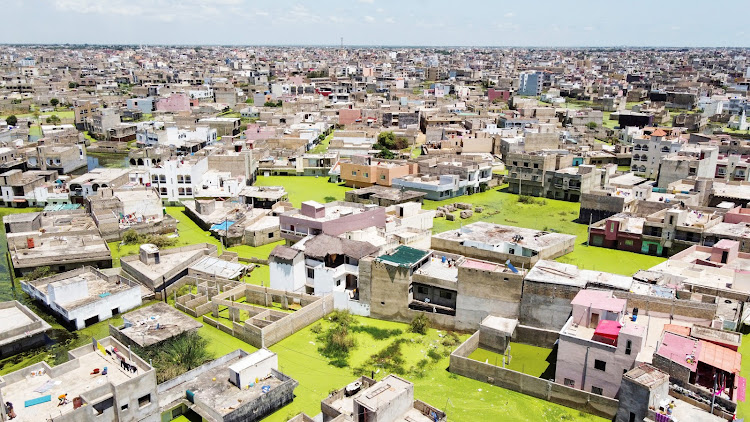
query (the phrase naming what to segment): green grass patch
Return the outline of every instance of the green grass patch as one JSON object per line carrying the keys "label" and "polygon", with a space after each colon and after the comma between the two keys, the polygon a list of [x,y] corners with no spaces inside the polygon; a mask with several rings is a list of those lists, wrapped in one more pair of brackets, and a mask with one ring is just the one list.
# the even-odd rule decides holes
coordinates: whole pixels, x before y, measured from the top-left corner
{"label": "green grass patch", "polygon": [[[320,342],[315,331],[324,332],[333,324],[326,319],[307,327],[269,348],[279,355],[280,370],[298,381],[300,385],[295,391],[294,401],[265,419],[266,422],[286,422],[289,417],[303,411],[311,415],[320,413],[320,402],[333,390],[342,388],[360,375],[359,371],[378,371],[374,377],[381,379],[388,374],[385,367],[377,364],[397,363],[396,369],[404,372],[403,377],[415,384],[415,397],[446,411],[450,421],[476,421],[478,412],[482,414],[481,420],[524,421],[543,421],[576,420],[603,421],[603,419],[588,415],[580,416],[578,411],[484,383],[455,375],[447,371],[449,357],[446,352],[456,346],[446,347],[442,343],[451,337],[444,332],[431,329],[424,336],[408,332],[408,325],[362,317],[354,317],[356,323],[351,325],[350,333],[356,344],[348,359],[349,367],[335,367],[319,352]],[[469,336],[460,334],[459,340],[463,341]],[[389,333],[391,336],[380,336],[379,333]],[[436,354],[437,361],[430,358]],[[388,353],[395,354],[392,359]]]}
{"label": "green grass patch", "polygon": [[353,189],[340,184],[329,183],[327,178],[323,177],[299,176],[259,176],[256,181],[255,185],[260,186],[284,186],[289,195],[289,200],[295,207],[299,207],[302,201],[313,200],[322,203],[330,202],[333,200],[343,200],[346,192]]}
{"label": "green grass patch", "polygon": [[[510,343],[510,361],[505,363],[505,368],[537,377],[544,375],[545,380],[550,377],[550,366],[554,367],[554,363],[556,360],[556,354],[553,354],[553,350],[519,343]],[[503,355],[484,349],[478,348],[469,357],[469,358],[496,366],[503,367]],[[554,371],[551,371],[551,377],[554,378]]]}
{"label": "green grass patch", "polygon": [[334,134],[334,131],[331,131],[331,133],[325,137],[323,141],[319,144],[309,151],[309,153],[314,154],[319,154],[326,153],[328,150],[329,146]]}

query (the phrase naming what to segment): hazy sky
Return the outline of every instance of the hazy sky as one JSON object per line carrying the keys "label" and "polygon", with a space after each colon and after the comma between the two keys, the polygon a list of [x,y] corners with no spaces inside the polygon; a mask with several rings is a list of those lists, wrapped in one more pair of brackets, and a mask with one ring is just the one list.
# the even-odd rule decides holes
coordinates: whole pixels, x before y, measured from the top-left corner
{"label": "hazy sky", "polygon": [[0,27],[0,43],[247,44],[311,44],[338,45],[342,36],[347,45],[590,46],[750,46],[750,28],[745,29],[750,11],[750,0],[528,0],[524,1],[486,0],[291,0],[2,0],[4,20]]}

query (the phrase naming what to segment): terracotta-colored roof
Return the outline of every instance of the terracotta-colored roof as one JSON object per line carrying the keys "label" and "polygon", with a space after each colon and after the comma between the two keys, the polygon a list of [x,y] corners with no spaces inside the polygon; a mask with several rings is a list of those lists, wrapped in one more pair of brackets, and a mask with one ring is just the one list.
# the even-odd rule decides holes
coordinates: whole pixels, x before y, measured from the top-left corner
{"label": "terracotta-colored roof", "polygon": [[732,350],[719,345],[701,340],[701,345],[698,359],[699,361],[709,365],[723,370],[730,373],[739,373],[741,366],[741,354]]}
{"label": "terracotta-colored roof", "polygon": [[690,336],[691,330],[690,328],[685,326],[673,324],[666,324],[664,327],[664,331],[673,333],[678,334],[684,336]]}
{"label": "terracotta-colored roof", "polygon": [[667,134],[664,130],[660,129],[658,129],[652,133],[652,136],[662,137],[667,136]]}

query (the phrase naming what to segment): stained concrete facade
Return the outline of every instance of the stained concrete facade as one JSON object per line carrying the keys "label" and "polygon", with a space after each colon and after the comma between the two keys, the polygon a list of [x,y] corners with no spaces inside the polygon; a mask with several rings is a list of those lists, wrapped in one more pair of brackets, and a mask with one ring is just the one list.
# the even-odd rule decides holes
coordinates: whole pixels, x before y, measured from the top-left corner
{"label": "stained concrete facade", "polygon": [[[15,422],[36,422],[48,420],[58,422],[160,422],[155,369],[112,337],[107,337],[68,352],[68,362],[52,367],[45,362],[41,362],[0,377],[0,402],[3,410],[0,414],[0,420],[8,421],[4,403],[12,402],[16,415]],[[28,407],[23,406],[26,400],[42,396],[35,390],[48,383],[52,386],[43,393],[52,397],[50,401]],[[67,393],[68,404],[58,406],[57,397]],[[121,362],[127,363],[135,372],[124,370]],[[91,374],[95,368],[100,369],[99,374]],[[82,407],[74,407],[80,398]],[[107,375],[100,374],[107,366]],[[111,348],[117,348],[120,352],[114,353]],[[29,376],[33,371],[34,377]]]}

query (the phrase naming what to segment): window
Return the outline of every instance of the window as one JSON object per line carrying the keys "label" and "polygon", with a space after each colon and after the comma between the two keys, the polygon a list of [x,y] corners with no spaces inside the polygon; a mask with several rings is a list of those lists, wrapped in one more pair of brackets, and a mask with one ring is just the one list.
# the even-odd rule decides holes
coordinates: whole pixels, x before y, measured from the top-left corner
{"label": "window", "polygon": [[444,299],[452,299],[452,293],[447,291],[441,291],[440,293],[440,297]]}
{"label": "window", "polygon": [[628,246],[632,246],[634,245],[634,241],[632,240],[625,240],[625,245]]}
{"label": "window", "polygon": [[606,362],[601,360],[595,359],[594,365],[595,369],[603,371],[606,371]]}
{"label": "window", "polygon": [[517,166],[518,165],[517,161],[513,161],[513,166]]}
{"label": "window", "polygon": [[631,412],[630,411],[629,418],[629,422],[634,422],[636,421],[636,417],[635,413]]}
{"label": "window", "polygon": [[603,393],[603,392],[602,388],[594,386],[592,386],[591,391],[591,392],[595,394],[602,395]]}
{"label": "window", "polygon": [[418,286],[417,288],[417,292],[420,294],[428,294],[428,288],[423,286]]}
{"label": "window", "polygon": [[357,172],[356,171],[352,171],[352,176],[356,176],[357,174]]}
{"label": "window", "polygon": [[269,232],[271,233],[268,233],[268,238],[272,238],[274,237],[274,233],[273,232]]}
{"label": "window", "polygon": [[539,168],[539,164],[538,163],[534,163],[533,166],[533,168],[537,169]]}
{"label": "window", "polygon": [[630,355],[631,353],[632,346],[632,342],[631,340],[627,340],[625,352],[626,355]]}
{"label": "window", "polygon": [[508,253],[512,255],[516,254],[515,253],[515,249],[513,248],[509,248],[509,249]]}
{"label": "window", "polygon": [[138,399],[139,407],[142,408],[150,404],[151,402],[150,394],[146,394],[148,395],[143,396]]}
{"label": "window", "polygon": [[367,172],[365,172],[364,175],[365,178],[369,177],[369,173]]}
{"label": "window", "polygon": [[529,163],[527,162],[522,163],[525,165],[523,166],[528,168],[529,167]]}
{"label": "window", "polygon": [[337,287],[341,285],[341,280],[339,279],[340,280],[336,280],[336,285]]}
{"label": "window", "polygon": [[564,385],[570,387],[575,387],[575,381],[571,379],[567,378],[565,378],[564,381]]}
{"label": "window", "polygon": [[387,179],[386,178],[386,176],[384,175],[380,175],[380,179],[383,180]]}
{"label": "window", "polygon": [[308,268],[307,271],[307,277],[310,278],[314,278],[314,270],[312,268]]}
{"label": "window", "polygon": [[128,404],[125,404],[121,406],[121,410],[124,411],[128,409]]}

